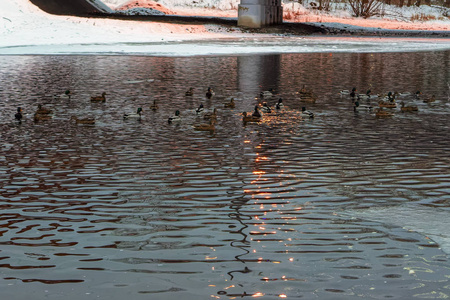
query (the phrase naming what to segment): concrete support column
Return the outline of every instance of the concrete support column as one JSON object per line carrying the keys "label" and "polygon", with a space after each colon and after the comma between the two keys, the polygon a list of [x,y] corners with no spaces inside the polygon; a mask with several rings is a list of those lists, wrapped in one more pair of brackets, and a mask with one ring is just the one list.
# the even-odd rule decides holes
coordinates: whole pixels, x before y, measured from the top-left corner
{"label": "concrete support column", "polygon": [[282,17],[282,12],[281,0],[241,0],[238,10],[238,26],[255,28],[259,28],[264,26],[271,25],[281,24],[283,22]]}

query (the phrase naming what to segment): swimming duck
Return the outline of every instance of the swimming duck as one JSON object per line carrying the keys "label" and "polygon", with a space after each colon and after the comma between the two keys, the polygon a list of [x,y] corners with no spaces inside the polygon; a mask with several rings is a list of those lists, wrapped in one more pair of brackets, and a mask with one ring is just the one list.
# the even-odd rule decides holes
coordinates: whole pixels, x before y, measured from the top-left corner
{"label": "swimming duck", "polygon": [[225,103],[224,106],[226,108],[235,108],[235,103],[234,98],[231,98],[230,102],[229,103]]}
{"label": "swimming duck", "polygon": [[283,101],[281,97],[280,99],[279,97],[278,102],[276,105],[276,109],[279,110],[284,109],[284,105],[282,101]]}
{"label": "swimming duck", "polygon": [[356,96],[357,89],[354,87],[353,86],[351,93],[350,91],[350,96],[353,98],[357,97]]}
{"label": "swimming duck", "polygon": [[194,92],[194,88],[190,87],[188,91],[185,92],[185,96],[193,96]]}
{"label": "swimming duck", "polygon": [[212,89],[211,87],[208,87],[206,94],[206,96],[209,100],[213,95],[214,97],[215,93]]}
{"label": "swimming duck", "polygon": [[21,107],[17,107],[17,113],[15,115],[15,119],[20,122],[23,116],[22,115],[22,111]]}
{"label": "swimming duck", "polygon": [[36,112],[34,115],[34,120],[35,122],[42,121],[50,120],[52,117],[51,115],[47,114],[40,114]]}
{"label": "swimming duck", "polygon": [[243,112],[242,114],[243,118],[242,119],[244,123],[251,122],[259,122],[261,121],[261,117],[250,115],[247,114],[247,112]]}
{"label": "swimming duck", "polygon": [[260,97],[263,98],[268,98],[272,97],[275,93],[274,89],[273,88],[269,88],[268,90],[260,92]]}
{"label": "swimming duck", "polygon": [[261,111],[264,113],[271,113],[272,111],[270,107],[268,106],[267,102],[265,102],[262,104]]}
{"label": "swimming duck", "polygon": [[307,117],[311,119],[314,118],[314,113],[310,111],[306,110],[306,107],[302,107],[302,113],[301,113],[303,117]]}
{"label": "swimming duck", "polygon": [[315,103],[317,99],[317,96],[310,90],[306,89],[305,85],[303,85],[303,87],[296,93],[300,95],[300,101],[305,102],[311,103]]}
{"label": "swimming duck", "polygon": [[95,119],[91,118],[79,119],[78,117],[74,116],[73,117],[72,115],[71,120],[75,120],[76,124],[90,125],[94,125],[95,123]]}
{"label": "swimming duck", "polygon": [[67,90],[63,93],[58,95],[54,95],[54,98],[57,99],[70,99],[72,94],[70,91],[71,90]]}
{"label": "swimming duck", "polygon": [[342,95],[349,95],[350,93],[350,91],[345,89],[346,90],[343,90],[339,91],[339,94]]}
{"label": "swimming duck", "polygon": [[216,120],[217,118],[217,110],[218,109],[214,108],[213,112],[203,114],[205,115],[202,117],[206,120]]}
{"label": "swimming duck", "polygon": [[193,126],[195,130],[202,131],[214,131],[215,129],[215,120],[211,119],[209,123],[210,124],[203,124],[195,125]]}
{"label": "swimming duck", "polygon": [[94,96],[90,98],[91,102],[105,102],[106,100],[106,96],[105,98],[106,92],[103,92],[101,96]]}
{"label": "swimming duck", "polygon": [[124,119],[141,119],[142,108],[137,108],[137,112],[135,113],[124,113],[123,118]]}
{"label": "swimming duck", "polygon": [[435,95],[430,96],[432,97],[423,100],[424,103],[428,103],[435,102],[436,100]]}
{"label": "swimming duck", "polygon": [[372,106],[368,105],[362,105],[358,103],[360,102],[356,101],[355,102],[353,107],[354,109],[354,111],[370,111],[372,110]]}
{"label": "swimming duck", "polygon": [[180,111],[178,110],[177,109],[174,115],[169,117],[168,120],[169,125],[170,123],[177,122],[181,121]]}
{"label": "swimming duck", "polygon": [[366,100],[371,98],[378,97],[376,96],[371,94],[371,90],[369,89],[368,89],[365,94],[358,94],[357,98],[360,99]]}
{"label": "swimming duck", "polygon": [[156,111],[158,108],[158,104],[157,106],[156,100],[154,100],[152,105],[150,105],[150,109],[154,111]]}
{"label": "swimming duck", "polygon": [[204,112],[204,107],[202,103],[201,103],[197,109],[195,110],[197,114],[200,114]]}
{"label": "swimming duck", "polygon": [[51,114],[52,112],[52,110],[44,108],[41,104],[38,104],[38,108],[36,112],[37,114],[48,115],[46,114]]}
{"label": "swimming duck", "polygon": [[404,112],[414,111],[418,111],[418,107],[416,106],[405,106],[405,104],[402,100],[401,105],[401,111]]}
{"label": "swimming duck", "polygon": [[376,114],[375,112],[376,117],[388,117],[393,115],[393,114],[387,111],[383,110],[382,106],[381,108],[380,106],[378,109],[377,107]]}
{"label": "swimming duck", "polygon": [[378,102],[379,106],[379,107],[392,108],[396,108],[396,103],[394,102],[384,101],[382,100]]}
{"label": "swimming duck", "polygon": [[259,106],[257,105],[255,105],[254,112],[253,110],[252,116],[257,118],[261,118],[262,116],[260,112],[259,111]]}

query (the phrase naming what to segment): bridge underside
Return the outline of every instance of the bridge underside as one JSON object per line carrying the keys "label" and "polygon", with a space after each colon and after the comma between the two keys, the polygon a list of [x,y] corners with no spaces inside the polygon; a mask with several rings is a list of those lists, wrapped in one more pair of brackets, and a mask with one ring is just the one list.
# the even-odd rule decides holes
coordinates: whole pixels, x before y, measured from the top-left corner
{"label": "bridge underside", "polygon": [[105,13],[94,6],[87,0],[31,0],[29,1],[38,7],[42,10],[48,13],[58,15],[66,15],[85,16],[93,14]]}
{"label": "bridge underside", "polygon": [[[282,23],[282,11],[281,0],[241,0],[238,11],[238,25],[243,27],[258,28],[271,25],[277,25]],[[97,5],[92,4],[90,0],[29,0],[35,5],[47,13],[58,15],[65,15],[84,16],[104,14],[108,12]],[[103,4],[104,8],[109,9]]]}

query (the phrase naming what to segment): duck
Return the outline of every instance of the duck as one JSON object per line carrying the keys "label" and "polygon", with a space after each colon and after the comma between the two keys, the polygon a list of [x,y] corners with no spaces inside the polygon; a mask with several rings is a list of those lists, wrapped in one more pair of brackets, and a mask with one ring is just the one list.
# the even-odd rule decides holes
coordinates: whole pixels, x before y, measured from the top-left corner
{"label": "duck", "polygon": [[202,103],[201,103],[197,109],[194,111],[198,114],[200,114],[204,112],[204,107]]}
{"label": "duck", "polygon": [[211,119],[210,120],[209,124],[203,124],[195,125],[193,126],[195,130],[202,131],[215,131],[215,120]]}
{"label": "duck", "polygon": [[152,105],[150,105],[150,109],[154,111],[156,111],[158,108],[158,104],[157,106],[156,100],[154,100]]}
{"label": "duck", "polygon": [[264,113],[271,113],[272,111],[270,107],[268,106],[267,102],[265,102],[262,104],[261,111]]}
{"label": "duck", "polygon": [[22,111],[21,107],[17,107],[17,111],[15,115],[15,119],[20,122],[22,119],[23,118]]}
{"label": "duck", "polygon": [[276,108],[277,110],[281,110],[284,109],[284,105],[282,101],[284,100],[281,98],[279,98],[277,104],[276,103]]}
{"label": "duck", "polygon": [[52,110],[45,108],[40,104],[38,104],[38,108],[36,112],[37,114],[48,115],[46,114],[51,114],[52,112]]}
{"label": "duck", "polygon": [[315,103],[317,99],[317,96],[310,90],[306,89],[305,85],[303,85],[303,87],[296,93],[300,95],[300,101],[305,102],[311,103]]}
{"label": "duck", "polygon": [[346,89],[342,90],[340,90],[339,93],[341,95],[349,95],[350,93],[350,91]]}
{"label": "duck", "polygon": [[77,123],[75,124],[92,125],[96,124],[95,123],[95,119],[91,118],[79,119],[78,117],[74,116],[73,117],[72,115],[71,120],[73,120]]}
{"label": "duck", "polygon": [[90,98],[91,102],[105,102],[106,100],[106,96],[105,98],[106,92],[103,92],[101,96],[94,96]]}
{"label": "duck", "polygon": [[68,99],[70,100],[72,94],[70,90],[67,90],[63,93],[58,95],[54,95],[54,98],[57,99]]}
{"label": "duck", "polygon": [[230,102],[229,103],[225,103],[224,106],[226,108],[235,108],[235,103],[234,98],[231,98]]}
{"label": "duck", "polygon": [[353,107],[355,112],[358,111],[371,111],[373,107],[369,105],[363,105],[358,102],[359,101],[355,101],[355,102]]}
{"label": "duck", "polygon": [[371,95],[371,91],[372,90],[368,89],[365,94],[358,94],[357,98],[360,99],[366,100],[371,98],[373,98],[371,97],[375,95]]}
{"label": "duck", "polygon": [[418,107],[416,106],[405,106],[405,104],[402,100],[401,105],[401,111],[403,112],[418,111]]}
{"label": "duck", "polygon": [[174,115],[169,117],[168,120],[169,125],[170,123],[177,122],[181,121],[180,111],[178,110],[176,110]]}
{"label": "duck", "polygon": [[193,96],[194,92],[194,88],[190,87],[188,90],[188,91],[185,92],[185,96]]}
{"label": "duck", "polygon": [[395,102],[392,102],[381,100],[378,102],[379,106],[380,107],[391,108],[395,108],[397,107]]}
{"label": "duck", "polygon": [[261,118],[262,116],[259,110],[259,106],[257,105],[255,105],[254,112],[253,110],[252,116],[257,118]]}
{"label": "duck", "polygon": [[424,103],[428,103],[435,102],[436,100],[435,95],[430,96],[432,97],[423,100]]}
{"label": "duck", "polygon": [[212,89],[211,87],[208,87],[206,94],[206,96],[209,100],[213,95],[214,97],[215,93]]}
{"label": "duck", "polygon": [[34,121],[36,122],[49,120],[53,117],[49,114],[40,114],[36,112],[34,115]]}
{"label": "duck", "polygon": [[264,91],[260,92],[260,97],[263,98],[269,98],[273,96],[273,93],[269,91]]}
{"label": "duck", "polygon": [[398,92],[394,93],[394,94],[400,97],[406,97],[411,95],[411,92]]}
{"label": "duck", "polygon": [[135,113],[124,113],[123,118],[124,119],[141,119],[142,108],[138,107],[140,108],[137,108],[137,112]]}
{"label": "duck", "polygon": [[416,99],[419,99],[422,94],[420,90],[419,90],[415,92],[414,95]]}
{"label": "duck", "polygon": [[243,112],[242,114],[243,118],[242,119],[244,123],[251,122],[259,122],[261,121],[261,117],[250,115],[249,116],[247,112]]}
{"label": "duck", "polygon": [[353,87],[352,90],[349,95],[353,98],[357,97],[356,96],[356,94],[357,90],[356,87]]}
{"label": "duck", "polygon": [[217,110],[218,109],[214,108],[213,112],[203,114],[205,115],[202,117],[206,120],[216,120],[217,118]]}
{"label": "duck", "polygon": [[313,112],[306,110],[306,107],[302,107],[302,110],[301,115],[305,117],[307,117],[311,119],[315,117]]}
{"label": "duck", "polygon": [[376,117],[388,117],[393,115],[393,114],[387,111],[386,111],[382,109],[384,108],[381,107],[377,108],[377,109],[375,113]]}

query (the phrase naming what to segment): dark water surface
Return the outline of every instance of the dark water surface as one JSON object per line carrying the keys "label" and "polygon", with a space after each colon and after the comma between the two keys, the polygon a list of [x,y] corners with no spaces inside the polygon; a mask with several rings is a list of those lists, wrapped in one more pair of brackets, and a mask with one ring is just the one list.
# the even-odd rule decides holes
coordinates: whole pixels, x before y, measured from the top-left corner
{"label": "dark water surface", "polygon": [[[258,297],[265,299],[440,299],[450,297],[450,261],[440,245],[422,234],[397,226],[355,217],[352,211],[407,206],[431,208],[444,221],[450,212],[450,120],[449,113],[450,51],[444,52],[346,54],[299,54],[256,56],[178,58],[117,56],[0,56],[0,288],[1,299],[233,299]],[[402,113],[396,108],[392,117],[380,119],[371,112],[353,112],[351,99],[338,91],[354,87],[364,92],[369,86],[374,93],[423,91],[422,99],[406,96],[401,99],[408,105],[418,105],[417,113]],[[265,100],[272,106],[280,96],[287,107],[285,111],[264,117],[262,124],[243,125],[240,114],[262,101],[254,98],[260,91],[274,88],[280,95]],[[215,133],[196,131],[191,126],[205,121],[193,111],[202,102],[207,110],[219,108]],[[295,92],[305,84],[319,96],[316,103],[301,103]],[[32,122],[38,102],[55,111],[50,121]],[[122,113],[140,108],[144,111],[142,121],[122,120]],[[96,118],[95,126],[75,125],[69,118],[73,116]],[[300,119],[302,105],[315,112],[315,120]],[[177,109],[181,110],[182,122],[168,125],[167,119]],[[16,106],[22,106],[25,116],[20,125],[13,120]],[[106,103],[91,103],[89,98],[107,91]],[[52,98],[67,89],[75,93],[70,100]],[[223,105],[232,95],[236,100],[236,109],[225,109]],[[206,100],[205,93],[208,86],[214,87],[217,96]],[[148,108],[155,98],[160,108],[155,113]],[[438,101],[428,104],[421,100],[433,94]],[[187,98],[183,92],[194,86],[196,94]],[[448,228],[441,235],[449,236]]]}

